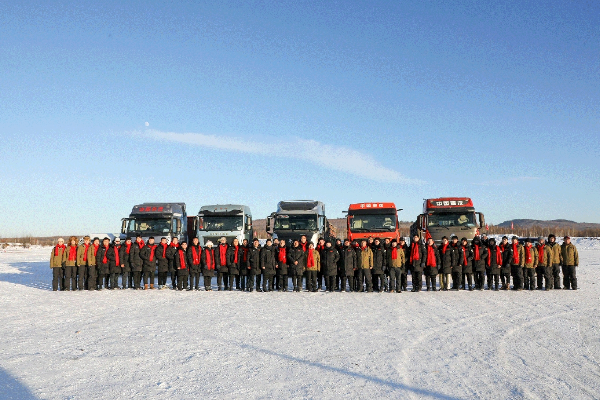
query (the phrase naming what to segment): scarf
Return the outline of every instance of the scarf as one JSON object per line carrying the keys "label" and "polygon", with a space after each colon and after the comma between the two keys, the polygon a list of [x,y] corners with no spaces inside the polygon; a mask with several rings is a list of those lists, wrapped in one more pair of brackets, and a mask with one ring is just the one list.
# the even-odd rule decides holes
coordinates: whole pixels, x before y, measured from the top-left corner
{"label": "scarf", "polygon": [[540,245],[542,246],[538,246],[538,252],[539,260],[539,264],[544,264],[544,249],[545,245]]}
{"label": "scarf", "polygon": [[235,246],[234,257],[234,264],[238,264],[238,257],[239,245],[237,245]]}
{"label": "scarf", "polygon": [[168,247],[168,245],[166,243],[164,244],[161,243],[160,245],[163,247],[162,258],[166,258],[166,250]]}
{"label": "scarf", "polygon": [[412,243],[411,246],[412,247],[411,250],[410,262],[416,261],[420,260],[420,256],[419,247],[418,243]]}
{"label": "scarf", "polygon": [[152,262],[154,260],[155,250],[157,246],[156,244],[152,245],[148,245],[148,246],[150,249],[149,263],[150,262]]}
{"label": "scarf", "polygon": [[120,247],[114,246],[113,249],[114,249],[115,257],[115,264],[116,266],[120,266],[121,264],[120,265],[119,251]]}
{"label": "scarf", "polygon": [[284,246],[282,247],[280,247],[279,250],[278,261],[284,263],[286,262],[286,247]]}
{"label": "scarf", "polygon": [[320,252],[326,248],[324,246],[319,244],[319,246],[318,244],[316,250]]}
{"label": "scarf", "polygon": [[205,252],[206,256],[206,266],[208,270],[213,270],[215,269],[214,262],[214,249],[209,249],[207,248]]}
{"label": "scarf", "polygon": [[88,257],[87,256],[90,244],[84,244],[84,250],[83,261],[86,262],[88,261]]}
{"label": "scarf", "polygon": [[178,248],[179,246],[179,244],[175,244],[174,242],[171,242],[169,246],[171,247]]}
{"label": "scarf", "polygon": [[98,249],[99,249],[99,245],[94,244],[93,246],[94,248],[94,257],[98,256],[97,255]]}
{"label": "scarf", "polygon": [[526,261],[525,259],[526,264],[528,264],[532,263],[532,258],[531,247],[529,246],[525,246],[525,253]]}
{"label": "scarf", "polygon": [[200,263],[199,256],[198,252],[195,246],[191,246],[192,250],[193,258],[193,263],[194,265],[198,265]]}
{"label": "scarf", "polygon": [[308,244],[309,243],[300,243],[300,245],[302,248],[304,252],[306,252]]}
{"label": "scarf", "polygon": [[512,245],[513,251],[513,265],[519,265],[520,262],[519,257],[518,249],[518,245],[517,243],[513,243]]}
{"label": "scarf", "polygon": [[140,250],[141,249],[144,247],[144,241],[142,240],[138,241],[140,242],[136,242],[138,245]]}
{"label": "scarf", "polygon": [[220,265],[222,266],[226,266],[227,264],[226,254],[227,250],[227,245],[225,245],[221,244],[220,246],[219,244]]}
{"label": "scarf", "polygon": [[185,257],[183,249],[181,249],[177,252],[179,252],[180,265],[180,269],[187,269]]}
{"label": "scarf", "polygon": [[475,261],[479,261],[480,260],[480,256],[479,245],[474,245],[474,259]]}
{"label": "scarf", "polygon": [[102,262],[103,264],[107,264],[108,262],[107,256],[109,248],[109,246],[106,246],[105,249]]}
{"label": "scarf", "polygon": [[445,255],[447,248],[449,244],[450,243],[447,243],[443,245],[442,250],[442,254],[444,254]]}
{"label": "scarf", "polygon": [[55,246],[55,250],[54,255],[57,256],[58,256],[58,252],[60,248],[63,252],[64,251],[66,247],[63,243],[62,245],[57,245]]}
{"label": "scarf", "polygon": [[434,246],[427,246],[427,261],[426,259],[427,266],[431,267],[435,267],[437,266],[436,261]]}
{"label": "scarf", "polygon": [[495,248],[490,248],[490,254],[488,254],[488,257],[486,261],[488,267],[491,267],[491,260],[492,256],[491,255],[491,251],[495,249],[496,251],[496,265],[501,266],[502,266],[502,252],[500,247],[496,246]]}
{"label": "scarf", "polygon": [[395,247],[392,247],[391,258],[392,260],[396,260],[397,258],[397,246],[393,246]]}
{"label": "scarf", "polygon": [[467,266],[467,251],[466,246],[462,245],[463,255],[463,266]]}
{"label": "scarf", "polygon": [[130,251],[132,243],[126,243],[126,253],[129,254],[130,254]]}
{"label": "scarf", "polygon": [[68,260],[71,261],[75,261],[77,257],[77,246],[74,246],[70,245],[69,248],[69,253]]}
{"label": "scarf", "polygon": [[313,249],[309,249],[308,252],[307,268],[311,268],[314,267],[315,264],[314,259]]}
{"label": "scarf", "polygon": [[248,247],[244,247],[243,252],[243,262],[247,262],[247,257],[249,249]]}

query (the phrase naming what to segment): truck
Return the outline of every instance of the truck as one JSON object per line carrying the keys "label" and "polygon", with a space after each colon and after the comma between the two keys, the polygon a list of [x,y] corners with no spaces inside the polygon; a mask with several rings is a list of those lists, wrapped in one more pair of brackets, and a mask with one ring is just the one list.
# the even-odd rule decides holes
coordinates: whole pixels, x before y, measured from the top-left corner
{"label": "truck", "polygon": [[203,246],[210,240],[216,245],[221,237],[226,237],[228,244],[236,237],[241,244],[244,239],[251,241],[254,236],[252,221],[252,214],[250,209],[247,205],[226,204],[221,205],[207,205],[200,208],[195,224],[196,224],[195,235],[199,239],[199,243]]}
{"label": "truck", "polygon": [[122,221],[120,237],[123,241],[127,236],[135,240],[135,238],[138,234],[142,236],[143,240],[147,241],[150,236],[154,237],[157,242],[163,237],[167,238],[168,244],[175,236],[180,241],[187,240],[187,228],[188,220],[185,203],[145,203],[134,206],[128,218],[123,218]]}
{"label": "truck", "polygon": [[366,203],[358,203],[349,205],[346,218],[347,222],[347,232],[349,241],[365,239],[370,237],[384,239],[386,238],[399,240],[400,236],[398,221],[398,212],[403,209],[396,209],[395,203],[387,202],[370,202]]}
{"label": "truck", "polygon": [[277,203],[277,211],[272,213],[267,217],[266,228],[267,233],[274,239],[284,240],[289,243],[296,239],[299,240],[302,235],[306,235],[308,241],[316,244],[319,238],[331,239],[331,226],[328,221],[325,214],[325,206],[323,202],[314,200],[288,200]]}
{"label": "truck", "polygon": [[481,230],[485,229],[485,223],[484,214],[480,212],[476,212],[472,200],[466,197],[446,197],[440,198],[425,199],[423,205],[423,213],[418,216],[416,221],[410,226],[411,240],[416,234],[420,240],[433,238],[436,244],[441,243],[442,236],[450,237],[455,234],[459,239],[466,238],[469,242],[476,236],[480,235]]}

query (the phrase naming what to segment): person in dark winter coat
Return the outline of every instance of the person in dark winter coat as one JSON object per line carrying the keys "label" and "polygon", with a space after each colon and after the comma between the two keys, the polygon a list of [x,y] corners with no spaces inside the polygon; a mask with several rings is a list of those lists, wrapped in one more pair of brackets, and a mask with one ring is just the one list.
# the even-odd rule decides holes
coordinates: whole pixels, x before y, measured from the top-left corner
{"label": "person in dark winter coat", "polygon": [[534,247],[532,241],[529,239],[527,239],[524,248],[524,259],[525,259],[523,267],[524,277],[524,290],[535,290],[535,271],[537,266],[538,260],[538,253]]}
{"label": "person in dark winter coat", "polygon": [[140,251],[140,257],[143,261],[143,270],[144,290],[154,289],[154,277],[156,269],[156,262],[155,251],[157,246],[154,242],[154,237],[149,237],[148,242]]}
{"label": "person in dark winter coat", "polygon": [[131,246],[129,258],[133,276],[134,289],[139,290],[141,283],[141,276],[143,269],[143,261],[140,256],[141,249],[145,248],[145,244],[139,234],[136,238],[136,242]]}
{"label": "person in dark winter coat", "polygon": [[563,289],[568,290],[568,289],[577,290],[578,288],[576,274],[576,268],[578,267],[579,261],[578,253],[577,249],[573,243],[571,243],[571,238],[565,235],[563,244],[561,246],[561,257],[564,270],[563,274],[564,280],[563,285]]}
{"label": "person in dark winter coat", "polygon": [[219,241],[220,242],[215,251],[217,270],[217,285],[219,291],[224,290],[228,290],[229,280],[229,272],[228,268],[227,251],[229,246],[226,241],[226,237],[222,237]]}
{"label": "person in dark winter coat", "polygon": [[507,248],[505,252],[505,263],[509,263],[511,267],[511,274],[513,278],[513,289],[518,291],[523,290],[523,276],[524,254],[524,250],[523,245],[519,244],[517,236],[513,236],[511,240],[512,242]]}
{"label": "person in dark winter coat", "polygon": [[100,239],[97,237],[95,237],[92,242],[93,260],[89,261],[87,273],[87,280],[88,278],[87,287],[88,291],[97,289],[98,271],[97,266],[97,262],[96,258],[100,247]]}
{"label": "person in dark winter coat", "polygon": [[95,265],[95,260],[93,248],[90,241],[90,236],[85,236],[83,244],[79,245],[77,253],[78,283],[78,289],[83,290],[87,287],[87,283],[89,278],[88,272],[91,265]]}
{"label": "person in dark winter coat", "polygon": [[499,291],[499,278],[503,264],[503,254],[501,248],[497,246],[494,238],[490,238],[488,241],[488,255],[486,259],[486,264],[493,281],[494,289],[492,290]]}
{"label": "person in dark winter coat", "polygon": [[426,258],[426,252],[425,247],[422,243],[418,235],[414,235],[410,248],[409,258],[409,262],[412,273],[412,292],[420,292],[422,288],[423,282],[422,278],[423,270],[425,266]]}
{"label": "person in dark winter coat", "polygon": [[53,275],[52,282],[53,291],[61,290],[62,291],[64,290],[63,271],[62,263],[66,249],[63,238],[59,238],[56,245],[52,249],[50,261],[50,267]]}
{"label": "person in dark winter coat", "polygon": [[339,253],[340,255],[341,269],[340,273],[341,277],[340,291],[344,292],[346,291],[346,281],[348,281],[349,286],[348,290],[351,292],[355,290],[353,277],[357,269],[357,265],[356,252],[348,239],[344,239],[344,244],[342,249]]}
{"label": "person in dark winter coat", "polygon": [[450,290],[450,281],[453,267],[456,263],[458,256],[454,248],[450,244],[446,236],[442,237],[442,242],[439,246],[438,249],[440,257],[440,264],[438,270],[441,278],[440,283],[440,290],[445,291]]}
{"label": "person in dark winter coat", "polygon": [[504,290],[508,290],[510,287],[510,279],[511,267],[510,263],[507,259],[507,250],[509,246],[507,237],[504,235],[501,242],[498,246],[501,250],[503,254],[503,263],[502,267],[500,271],[500,276],[502,287],[499,289]]}
{"label": "person in dark winter coat", "polygon": [[[538,254],[538,262],[536,270],[537,282],[537,290],[548,290],[552,289],[554,280],[552,274],[552,248],[545,243],[545,237],[538,237],[538,244],[536,247]],[[545,286],[543,285],[545,279]]]}
{"label": "person in dark winter coat", "polygon": [[325,249],[321,253],[320,257],[321,265],[321,270],[322,274],[325,278],[326,290],[330,292],[334,292],[335,288],[335,278],[337,274],[337,264],[340,257],[338,252],[332,245],[331,241],[327,240],[325,245]]}
{"label": "person in dark winter coat", "polygon": [[215,249],[213,248],[213,244],[210,240],[206,242],[206,245],[202,252],[201,258],[202,272],[204,280],[205,291],[212,291],[212,279],[215,275],[217,266],[216,265],[216,260]]}
{"label": "person in dark winter coat", "polygon": [[410,257],[409,247],[406,243],[404,237],[400,237],[398,245],[399,249],[404,252],[404,264],[402,269],[401,278],[401,288],[403,291],[407,291],[408,281],[407,283],[409,259]]}
{"label": "person in dark winter coat", "polygon": [[250,247],[248,240],[244,239],[242,243],[240,269],[240,290],[244,291],[249,289],[249,273],[250,268],[248,267],[248,263]]}
{"label": "person in dark winter coat", "polygon": [[275,252],[276,250],[272,243],[271,239],[267,239],[266,244],[261,250],[260,254],[260,258],[261,272],[263,276],[263,281],[262,292],[268,292],[273,291],[274,285],[274,278],[276,274],[276,261]]}
{"label": "person in dark winter coat", "polygon": [[177,276],[178,270],[174,266],[174,257],[176,256],[179,246],[178,238],[174,237],[171,241],[167,250],[166,255],[168,261],[168,265],[169,271],[171,278],[171,285],[173,290],[177,289],[178,285],[177,284]]}
{"label": "person in dark winter coat", "polygon": [[375,238],[373,245],[371,249],[373,253],[373,267],[372,271],[373,289],[374,291],[383,292],[385,285],[385,276],[384,271],[386,263],[385,254],[385,249],[381,242],[379,238]]}
{"label": "person in dark winter coat", "polygon": [[227,255],[228,271],[229,281],[228,290],[232,292],[234,285],[234,280],[238,281],[237,282],[237,287],[239,290],[239,278],[241,261],[243,254],[243,249],[239,244],[239,240],[236,238],[234,238],[231,245],[228,248]]}
{"label": "person in dark winter coat", "polygon": [[286,292],[288,285],[288,265],[289,261],[288,256],[288,251],[285,240],[281,240],[276,248],[275,258],[276,262],[276,279],[277,289]]}
{"label": "person in dark winter coat", "polygon": [[484,288],[486,264],[487,255],[488,253],[487,249],[479,237],[475,237],[472,242],[471,251],[473,256],[472,261],[473,267],[473,271],[475,275],[475,290],[483,290]]}
{"label": "person in dark winter coat", "polygon": [[462,263],[465,260],[461,260],[461,254],[457,236],[454,234],[451,238],[450,248],[454,254],[453,259],[454,257],[452,268],[452,289],[450,290],[458,291],[462,284]]}
{"label": "person in dark winter coat", "polygon": [[306,254],[300,245],[299,240],[294,240],[292,247],[289,251],[288,259],[289,261],[289,272],[292,277],[293,289],[294,292],[300,292],[302,288],[302,278],[304,271],[304,265],[306,264],[305,257]]}
{"label": "person in dark winter coat", "polygon": [[464,236],[461,240],[461,244],[459,248],[459,263],[462,268],[462,273],[463,277],[462,281],[463,285],[463,289],[471,291],[473,290],[472,282],[473,278],[472,253],[467,239]]}
{"label": "person in dark winter coat", "polygon": [[396,239],[393,239],[391,242],[390,249],[386,253],[387,259],[386,263],[388,267],[390,279],[389,293],[401,293],[402,289],[402,285],[401,278],[405,263],[405,259],[404,258],[405,254],[403,250],[398,246]]}
{"label": "person in dark winter coat", "polygon": [[[315,249],[319,254],[320,259],[322,259],[323,253],[325,249],[325,244],[326,242],[324,238],[319,238],[316,246]],[[317,290],[321,290],[323,286],[323,281],[325,277],[323,273],[323,270],[321,270],[317,272]]]}
{"label": "person in dark winter coat", "polygon": [[67,290],[76,290],[77,282],[76,283],[77,261],[77,237],[71,236],[66,247],[62,261],[63,271],[63,287]]}
{"label": "person in dark winter coat", "polygon": [[118,285],[118,279],[122,272],[120,253],[121,245],[120,238],[116,238],[113,240],[113,244],[110,250],[111,251],[110,258],[110,289],[121,289]]}
{"label": "person in dark winter coat", "polygon": [[122,289],[133,288],[131,276],[131,270],[130,257],[131,249],[133,244],[130,236],[125,239],[125,244],[121,246],[120,250],[119,257],[121,263],[122,271]]}
{"label": "person in dark winter coat", "polygon": [[167,278],[169,271],[169,265],[168,254],[169,246],[166,237],[162,237],[160,242],[155,250],[155,257],[157,261],[158,281],[158,289],[161,290],[167,289]]}
{"label": "person in dark winter coat", "polygon": [[562,261],[561,248],[556,241],[556,237],[554,234],[550,234],[548,238],[548,246],[550,247],[552,256],[551,263],[552,267],[553,283],[552,287],[555,289],[561,289],[560,278],[560,274]]}
{"label": "person in dark winter coat", "polygon": [[177,290],[181,291],[187,289],[188,282],[189,264],[187,254],[187,242],[182,241],[180,245],[175,252],[173,259],[173,266],[177,271],[178,280],[177,281]]}
{"label": "person in dark winter coat", "polygon": [[247,262],[248,276],[248,288],[251,293],[254,289],[255,282],[257,291],[261,291],[262,290],[260,286],[261,282],[261,277],[260,256],[261,248],[259,242],[257,238],[255,238],[252,243],[252,245],[249,250]]}
{"label": "person in dark winter coat", "polygon": [[97,259],[98,275],[98,285],[97,289],[102,291],[102,286],[104,283],[104,288],[107,289],[109,288],[108,276],[110,271],[110,261],[109,257],[110,253],[110,239],[107,237],[105,237],[98,251]]}
{"label": "person in dark winter coat", "polygon": [[358,275],[356,290],[360,292],[365,292],[365,287],[362,285],[366,285],[366,292],[370,293],[373,292],[372,280],[373,258],[373,253],[366,240],[362,240],[360,247],[356,250],[357,260],[357,270],[354,276]]}
{"label": "person in dark winter coat", "polygon": [[192,241],[192,245],[187,246],[186,253],[187,260],[189,279],[189,290],[199,290],[200,281],[202,248],[200,247],[198,238],[194,238]]}
{"label": "person in dark winter coat", "polygon": [[438,269],[441,263],[439,252],[435,243],[433,239],[429,237],[426,247],[425,269],[427,291],[437,291],[437,287],[436,278],[438,274]]}

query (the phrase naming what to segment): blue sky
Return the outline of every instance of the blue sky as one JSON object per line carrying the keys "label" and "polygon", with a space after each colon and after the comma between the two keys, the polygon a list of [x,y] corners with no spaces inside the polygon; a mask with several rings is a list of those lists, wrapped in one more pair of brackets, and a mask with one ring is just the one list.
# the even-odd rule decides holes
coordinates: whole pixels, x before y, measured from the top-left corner
{"label": "blue sky", "polygon": [[600,132],[600,4],[596,2],[497,2],[480,0],[455,2],[423,1],[318,2],[300,1],[222,1],[166,4],[151,2],[3,2],[0,7],[0,132],[2,147],[0,183],[0,235],[45,235],[115,231],[134,204],[146,201],[185,201],[193,214],[204,204],[248,203],[257,219],[267,216],[281,199],[309,198],[325,201],[328,217],[340,217],[350,202],[391,201],[404,210],[400,218],[412,221],[421,210],[423,197],[470,196],[491,224],[515,218],[567,219],[598,223]]}

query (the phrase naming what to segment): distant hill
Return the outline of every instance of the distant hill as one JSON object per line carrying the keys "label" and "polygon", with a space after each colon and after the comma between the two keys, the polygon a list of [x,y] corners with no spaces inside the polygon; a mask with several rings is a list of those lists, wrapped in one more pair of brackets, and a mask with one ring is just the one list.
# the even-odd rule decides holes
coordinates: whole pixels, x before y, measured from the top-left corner
{"label": "distant hill", "polygon": [[496,225],[497,227],[506,228],[510,228],[512,222],[515,228],[530,228],[534,227],[547,228],[552,228],[571,229],[577,231],[587,229],[600,229],[600,224],[596,223],[579,223],[574,221],[562,219],[552,220],[517,219],[509,220]]}

